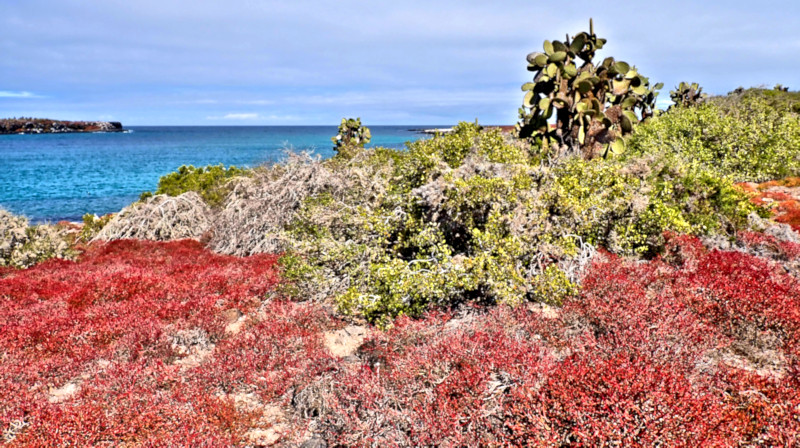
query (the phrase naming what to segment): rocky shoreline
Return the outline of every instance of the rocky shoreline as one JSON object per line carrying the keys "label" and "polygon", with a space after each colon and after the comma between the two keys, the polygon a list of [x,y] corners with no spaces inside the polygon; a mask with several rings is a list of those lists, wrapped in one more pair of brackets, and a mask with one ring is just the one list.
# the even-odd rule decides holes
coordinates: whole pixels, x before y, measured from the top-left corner
{"label": "rocky shoreline", "polygon": [[[454,129],[452,127],[448,128],[444,128],[422,129],[409,129],[409,131],[415,132],[420,134],[433,135],[441,135],[448,134],[452,133]],[[484,129],[499,129],[503,132],[508,133],[514,131],[515,126],[499,125],[492,125],[490,126],[485,126]]]}
{"label": "rocky shoreline", "polygon": [[98,132],[121,132],[125,130],[120,122],[90,121],[64,121],[47,119],[22,118],[18,119],[0,119],[0,134],[35,134],[58,133],[75,133]]}

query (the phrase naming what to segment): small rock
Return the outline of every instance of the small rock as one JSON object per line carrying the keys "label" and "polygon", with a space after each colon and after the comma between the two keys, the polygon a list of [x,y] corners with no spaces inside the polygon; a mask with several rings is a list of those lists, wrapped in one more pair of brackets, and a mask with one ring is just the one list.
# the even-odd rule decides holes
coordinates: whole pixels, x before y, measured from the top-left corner
{"label": "small rock", "polygon": [[315,437],[303,442],[300,446],[300,448],[327,448],[327,444],[322,438]]}
{"label": "small rock", "polygon": [[207,357],[213,353],[215,346],[209,339],[205,330],[196,327],[195,329],[181,330],[170,336],[170,341],[172,349],[178,354],[184,356],[174,362],[175,364],[183,366],[185,368],[192,368],[200,365]]}
{"label": "small rock", "polygon": [[322,416],[325,412],[325,402],[323,394],[323,387],[320,383],[309,385],[302,389],[295,392],[291,402],[295,412],[304,418],[316,418]]}
{"label": "small rock", "polygon": [[259,420],[259,425],[264,425],[268,427],[255,428],[248,431],[245,436],[249,441],[257,446],[272,446],[279,442],[289,428],[285,420],[284,414],[281,408],[276,405],[268,405],[261,407],[262,414]]}
{"label": "small rock", "polygon": [[240,333],[246,322],[246,318],[242,317],[237,321],[229,324],[225,327],[224,331],[226,334],[233,335]]}
{"label": "small rock", "polygon": [[49,391],[48,401],[51,403],[59,403],[69,399],[73,396],[79,391],[79,385],[73,382],[69,382],[59,388],[50,388]]}
{"label": "small rock", "polygon": [[236,322],[242,317],[243,313],[239,310],[235,308],[232,308],[222,312],[222,316],[226,324],[231,324]]}
{"label": "small rock", "polygon": [[538,314],[547,319],[555,319],[559,317],[561,313],[559,308],[549,305],[542,303],[531,303],[528,305],[528,309],[533,312]]}
{"label": "small rock", "polygon": [[343,329],[335,331],[331,331],[324,333],[324,337],[325,345],[332,355],[339,357],[346,357],[355,354],[357,350],[363,342],[367,335],[367,328],[363,326],[358,326],[352,325]]}
{"label": "small rock", "polygon": [[257,446],[271,446],[276,444],[281,439],[281,430],[273,428],[266,429],[255,429],[248,431],[245,435],[248,440],[249,441]]}

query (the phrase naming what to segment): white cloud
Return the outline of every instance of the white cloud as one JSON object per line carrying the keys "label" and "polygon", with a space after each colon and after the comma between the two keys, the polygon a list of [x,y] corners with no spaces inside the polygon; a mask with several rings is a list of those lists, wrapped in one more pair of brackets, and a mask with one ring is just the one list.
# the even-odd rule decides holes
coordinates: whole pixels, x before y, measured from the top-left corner
{"label": "white cloud", "polygon": [[208,120],[218,120],[241,121],[250,121],[257,120],[269,122],[282,121],[296,121],[300,119],[300,117],[293,115],[282,115],[274,114],[264,115],[257,113],[229,113],[222,116],[209,116],[205,118]]}
{"label": "white cloud", "polygon": [[258,113],[229,113],[223,116],[212,116],[206,118],[212,120],[255,120],[261,118]]}
{"label": "white cloud", "polygon": [[0,98],[42,98],[42,96],[37,95],[27,91],[17,91],[19,92],[11,91],[0,91]]}
{"label": "white cloud", "polygon": [[236,104],[257,105],[271,105],[275,104],[275,101],[271,100],[242,100],[238,101],[235,101]]}

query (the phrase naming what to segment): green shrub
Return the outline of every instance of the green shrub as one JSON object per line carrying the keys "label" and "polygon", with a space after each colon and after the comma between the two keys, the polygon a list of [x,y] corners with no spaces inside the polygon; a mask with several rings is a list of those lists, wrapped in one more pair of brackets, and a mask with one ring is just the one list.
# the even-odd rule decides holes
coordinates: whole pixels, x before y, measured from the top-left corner
{"label": "green shrub", "polygon": [[[181,166],[177,171],[161,177],[155,194],[165,194],[171,196],[177,196],[189,191],[195,191],[212,207],[219,206],[224,200],[229,191],[228,182],[232,177],[247,175],[250,171],[233,166],[226,168],[223,164],[218,165],[210,165],[205,167]],[[141,195],[140,200],[144,200],[154,194],[150,192],[146,192]]]}
{"label": "green shrub", "polygon": [[761,181],[800,175],[800,117],[784,109],[773,107],[762,98],[751,97],[722,105],[713,103],[691,108],[676,108],[639,127],[628,142],[628,157],[662,153],[673,155],[687,162],[696,163],[720,176],[730,176],[736,181]]}
{"label": "green shrub", "polygon": [[735,107],[743,101],[748,101],[754,99],[760,99],[766,101],[770,107],[780,110],[785,110],[800,114],[800,91],[788,91],[787,88],[777,85],[775,89],[755,88],[745,89],[741,87],[725,96],[712,97],[710,100],[725,110]]}
{"label": "green shrub", "polygon": [[334,150],[338,153],[346,154],[348,148],[360,147],[363,148],[371,139],[371,133],[368,127],[362,125],[360,118],[352,119],[343,118],[339,126],[337,135],[331,138],[334,145]]}
{"label": "green shrub", "polygon": [[114,214],[107,214],[99,217],[95,214],[86,213],[82,218],[84,224],[79,235],[79,239],[84,242],[88,242],[98,234],[108,223],[114,216]]}
{"label": "green shrub", "polygon": [[514,304],[530,300],[556,304],[577,292],[581,267],[589,262],[586,247],[602,246],[619,254],[651,256],[662,250],[664,231],[700,234],[729,234],[746,225],[748,214],[758,210],[729,180],[701,164],[663,153],[616,159],[561,158],[550,165],[538,164],[527,146],[496,130],[482,130],[477,124],[460,123],[452,134],[410,143],[407,152],[384,149],[355,151],[349,159],[335,158],[322,162],[329,178],[371,178],[371,190],[318,192],[307,197],[284,229],[290,248],[282,260],[284,276],[298,297],[334,298],[342,312],[362,316],[383,326],[399,315],[417,316],[432,306],[452,306],[467,301]]}

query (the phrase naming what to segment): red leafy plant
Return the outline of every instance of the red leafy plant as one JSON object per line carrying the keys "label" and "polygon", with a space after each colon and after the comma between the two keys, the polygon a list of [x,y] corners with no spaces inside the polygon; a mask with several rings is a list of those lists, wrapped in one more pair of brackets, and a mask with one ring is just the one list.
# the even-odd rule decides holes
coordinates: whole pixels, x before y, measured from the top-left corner
{"label": "red leafy plant", "polygon": [[[388,332],[372,331],[353,357],[335,358],[324,347],[325,333],[345,325],[320,305],[267,299],[278,280],[274,255],[241,258],[212,255],[195,242],[155,243],[124,241],[90,247],[79,262],[51,261],[25,271],[0,271],[1,385],[0,420],[6,439],[11,446],[117,445],[244,446],[264,443],[264,434],[277,443],[293,443],[317,436],[333,446],[794,446],[800,444],[800,281],[781,264],[799,258],[797,246],[756,232],[737,236],[737,251],[709,249],[694,237],[668,235],[664,256],[645,262],[600,253],[587,271],[580,295],[567,299],[561,308],[532,304],[515,308],[466,306],[456,312],[435,311],[418,320],[400,318]],[[280,418],[265,409],[280,409]]]}

